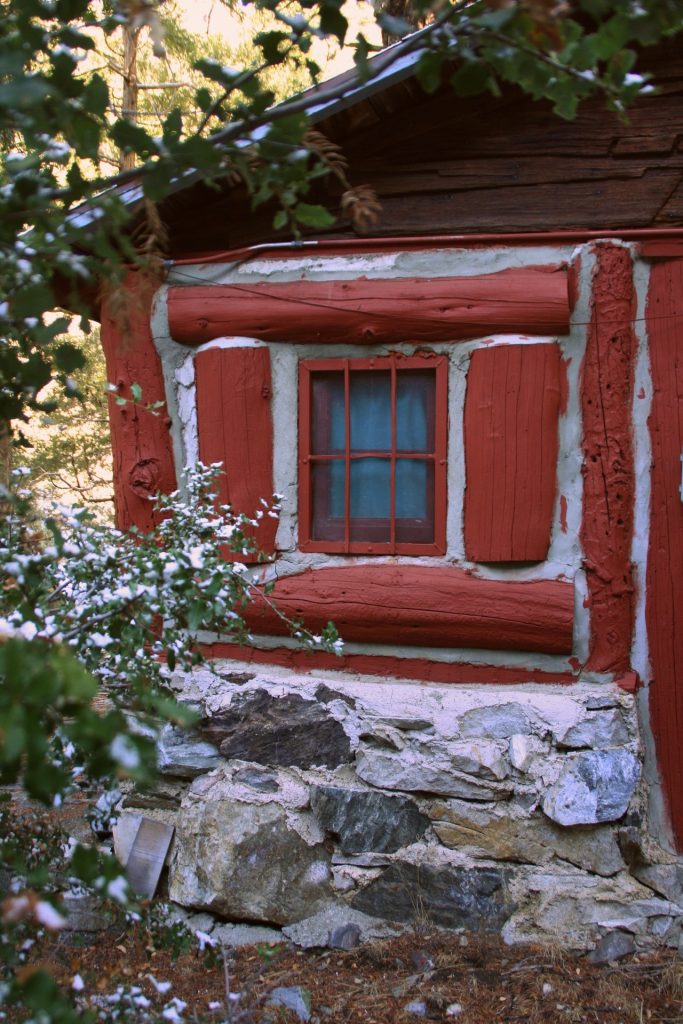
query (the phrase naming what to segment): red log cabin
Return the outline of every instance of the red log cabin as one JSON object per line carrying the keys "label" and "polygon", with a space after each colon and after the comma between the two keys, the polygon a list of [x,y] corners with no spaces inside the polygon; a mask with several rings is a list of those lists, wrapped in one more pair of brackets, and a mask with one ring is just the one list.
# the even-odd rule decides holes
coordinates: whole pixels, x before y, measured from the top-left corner
{"label": "red log cabin", "polygon": [[239,187],[208,188],[198,180],[171,195],[159,208],[170,237],[168,279],[134,319],[124,343],[115,316],[101,314],[109,377],[122,390],[137,381],[149,402],[165,401],[166,419],[111,403],[118,524],[148,528],[153,518],[148,495],[173,486],[187,460],[224,463],[223,498],[248,514],[276,491],[284,496],[280,521],[265,520],[257,541],[272,560],[264,573],[275,580],[274,601],[315,629],[333,619],[346,643],[342,658],[298,651],[265,604],[248,612],[256,646],[247,651],[218,636],[206,639],[210,655],[436,684],[507,685],[512,701],[516,687],[568,687],[583,681],[619,687],[639,704],[641,728],[653,735],[656,758],[648,770],[679,843],[683,841],[683,506],[680,489],[683,436],[683,209],[683,58],[674,42],[644,54],[661,91],[640,101],[626,124],[592,101],[569,123],[510,87],[499,97],[456,98],[447,87],[426,96],[406,64],[320,107],[313,116],[318,130],[344,150],[353,183],[371,185],[382,203],[379,223],[362,237],[341,216],[334,182],[319,186],[318,197],[337,217],[334,227],[294,243],[272,229],[272,209],[251,211]]}

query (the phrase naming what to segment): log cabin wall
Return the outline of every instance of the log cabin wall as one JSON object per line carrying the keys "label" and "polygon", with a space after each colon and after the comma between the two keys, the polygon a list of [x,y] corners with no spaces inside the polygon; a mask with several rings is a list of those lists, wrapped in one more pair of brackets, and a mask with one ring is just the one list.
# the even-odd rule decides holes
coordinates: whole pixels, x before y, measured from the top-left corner
{"label": "log cabin wall", "polygon": [[[683,691],[676,676],[683,659],[683,618],[678,557],[683,548],[680,473],[678,318],[683,315],[682,242],[672,235],[683,217],[683,62],[672,47],[662,46],[651,57],[663,93],[641,102],[627,125],[590,103],[571,125],[509,90],[504,97],[457,101],[446,90],[426,98],[412,79],[377,92],[319,125],[349,156],[352,181],[376,187],[384,209],[372,237],[359,239],[343,221],[302,248],[279,242],[268,209],[250,214],[239,191],[191,187],[163,204],[175,262],[154,303],[150,324],[135,330],[140,358],[165,385],[167,434],[150,442],[180,467],[199,458],[226,463],[223,496],[253,515],[261,497],[283,494],[282,516],[261,529],[260,542],[271,560],[251,571],[275,583],[275,600],[317,630],[332,618],[346,641],[342,656],[302,653],[258,600],[248,615],[255,646],[240,649],[226,636],[204,636],[206,653],[227,665],[184,681],[188,699],[214,711],[235,703],[258,716],[264,697],[315,704],[320,720],[297,735],[345,729],[342,753],[321,741],[310,763],[247,756],[248,740],[225,736],[217,760],[221,798],[250,803],[233,780],[230,757],[301,768],[315,815],[320,791],[416,801],[431,823],[414,847],[368,874],[343,875],[345,905],[380,915],[421,870],[422,900],[432,871],[438,891],[482,883],[476,927],[500,926],[507,940],[556,941],[558,920],[568,945],[591,946],[621,916],[642,946],[679,941],[683,895],[670,853],[683,839]],[[447,368],[445,484],[434,495],[444,502],[443,537],[430,553],[409,549],[358,551],[347,537],[319,545],[310,535],[310,450],[299,447],[309,413],[301,381],[317,367],[398,366],[416,359]],[[195,879],[197,820],[184,827],[181,809],[170,894],[184,905],[205,907]],[[128,461],[118,459],[118,493],[126,495],[141,439],[116,429]],[[327,834],[342,874],[347,868],[337,819]],[[457,910],[435,907],[433,921],[448,924]],[[256,909],[241,904],[236,917],[260,920]],[[329,190],[318,197],[336,211],[339,197]],[[134,502],[118,510],[135,522]]]}

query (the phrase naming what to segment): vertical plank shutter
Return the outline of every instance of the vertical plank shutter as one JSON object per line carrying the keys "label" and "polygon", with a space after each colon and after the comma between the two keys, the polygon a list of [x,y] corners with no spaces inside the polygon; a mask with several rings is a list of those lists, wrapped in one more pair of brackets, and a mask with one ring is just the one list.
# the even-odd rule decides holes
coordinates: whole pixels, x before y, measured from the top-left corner
{"label": "vertical plank shutter", "polygon": [[[254,517],[257,511],[264,512],[261,498],[269,502],[273,494],[273,436],[271,406],[271,375],[269,350],[265,347],[211,348],[199,353],[195,360],[199,453],[201,461],[208,464],[222,461],[225,473],[220,477],[219,500],[232,506],[235,511]],[[273,554],[277,521],[264,513],[257,530],[252,532],[260,551]],[[253,556],[246,561],[257,560]]]}
{"label": "vertical plank shutter", "polygon": [[465,408],[465,447],[466,481],[464,527],[466,556],[471,560],[481,562],[540,561],[547,557],[556,489],[556,470],[558,451],[558,418],[560,406],[560,354],[557,344],[505,344],[476,350],[473,354],[468,375]]}

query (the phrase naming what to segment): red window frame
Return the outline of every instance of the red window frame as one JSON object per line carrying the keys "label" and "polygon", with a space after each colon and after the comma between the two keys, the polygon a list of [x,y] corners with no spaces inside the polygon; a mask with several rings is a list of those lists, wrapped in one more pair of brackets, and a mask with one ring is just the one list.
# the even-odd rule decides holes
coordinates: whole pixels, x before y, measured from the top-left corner
{"label": "red window frame", "polygon": [[[324,359],[302,360],[299,364],[299,549],[303,551],[350,554],[374,554],[443,555],[446,550],[446,486],[448,421],[447,412],[448,361],[446,356],[425,354],[410,357],[394,354],[390,356],[360,359]],[[389,370],[391,374],[392,449],[386,454],[390,461],[391,496],[390,541],[350,540],[350,459],[380,454],[366,451],[350,454],[350,418],[349,395],[350,372],[356,370]],[[398,372],[411,369],[433,369],[435,374],[434,411],[434,451],[419,454],[419,458],[433,463],[433,494],[427,495],[434,507],[434,529],[433,542],[396,541],[395,492],[396,460],[407,456],[396,451],[396,381]],[[339,540],[314,539],[312,535],[313,515],[312,467],[318,461],[323,461],[331,456],[315,455],[312,450],[312,374],[335,371],[344,373],[346,446],[344,451],[346,485],[345,494],[344,538]]]}

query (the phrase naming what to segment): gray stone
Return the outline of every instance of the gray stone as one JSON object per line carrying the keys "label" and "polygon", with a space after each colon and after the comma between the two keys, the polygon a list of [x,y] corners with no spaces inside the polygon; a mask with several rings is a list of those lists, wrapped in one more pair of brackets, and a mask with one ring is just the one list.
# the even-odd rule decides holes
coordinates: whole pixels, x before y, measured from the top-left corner
{"label": "gray stone", "polygon": [[284,935],[301,948],[319,948],[328,947],[339,948],[333,937],[338,937],[343,930],[353,929],[358,931],[359,942],[366,942],[379,939],[394,937],[403,930],[399,925],[368,915],[341,903],[328,905],[312,916],[283,928]]}
{"label": "gray stone", "polygon": [[341,700],[350,707],[355,709],[357,701],[352,696],[333,689],[322,683],[316,687],[314,694],[315,698],[320,702],[326,704],[330,703],[335,700]]}
{"label": "gray stone", "polygon": [[124,807],[144,809],[174,809],[179,806],[186,786],[185,783],[169,779],[157,778],[145,790],[135,789],[124,797]]}
{"label": "gray stone", "polygon": [[345,924],[334,929],[330,934],[328,942],[329,947],[347,950],[357,947],[360,943],[361,930],[357,924]]}
{"label": "gray stone", "polygon": [[568,729],[558,741],[558,747],[569,749],[580,749],[585,748],[594,750],[625,745],[630,739],[621,712],[615,709],[600,711],[587,715],[584,719]]}
{"label": "gray stone", "polygon": [[245,785],[259,792],[266,793],[273,793],[278,792],[279,787],[277,777],[272,773],[266,770],[250,766],[246,766],[236,770],[233,776],[233,780],[238,783]]}
{"label": "gray stone", "polygon": [[683,904],[683,866],[679,864],[657,864],[653,865],[636,867],[632,869],[632,873],[640,882],[674,903]]}
{"label": "gray stone", "polygon": [[567,763],[554,785],[550,787],[543,800],[543,811],[553,820],[564,826],[612,821],[618,820],[626,811],[640,776],[640,764],[637,758],[627,750],[616,749],[612,750],[583,752],[567,758]]}
{"label": "gray stone", "polygon": [[212,799],[210,790],[203,799],[188,799],[181,809],[176,836],[176,853],[170,869],[170,898],[179,904],[207,910],[230,919],[280,924],[305,918],[332,894],[329,856],[322,845],[310,845],[294,827],[298,824],[305,835],[308,823],[304,816],[286,810],[275,803],[246,804],[235,799]]}
{"label": "gray stone", "polygon": [[386,789],[413,792],[422,792],[445,796],[451,796],[478,801],[489,801],[509,798],[512,792],[511,784],[483,781],[456,771],[451,764],[435,755],[431,758],[413,751],[402,751],[399,756],[387,750],[381,750],[370,747],[362,749],[357,756],[356,771],[359,777],[372,785]]}
{"label": "gray stone", "polygon": [[167,724],[161,731],[157,745],[157,757],[158,769],[161,774],[191,779],[216,767],[220,762],[218,750],[214,745],[203,740],[193,732],[177,728]]}
{"label": "gray stone", "polygon": [[423,1001],[416,1000],[406,1004],[403,1008],[403,1012],[422,1017],[427,1016],[427,1004]]}
{"label": "gray stone", "polygon": [[457,771],[483,779],[500,781],[509,775],[509,766],[502,751],[508,746],[488,739],[473,739],[465,741],[458,741],[448,745],[448,754],[450,762]]}
{"label": "gray stone", "polygon": [[309,991],[299,986],[292,987],[276,987],[269,994],[266,1005],[285,1008],[296,1015],[300,1021],[305,1022],[309,1021],[311,1016],[311,996]]}
{"label": "gray stone", "polygon": [[311,786],[311,807],[322,828],[337,837],[342,851],[346,853],[361,853],[367,851],[391,853],[420,839],[429,825],[429,818],[422,814],[412,800],[403,796],[392,796],[375,791],[344,789],[332,786]]}
{"label": "gray stone", "polygon": [[280,930],[261,926],[242,924],[221,924],[214,927],[211,933],[212,940],[219,946],[237,948],[249,945],[283,943],[283,935]]}
{"label": "gray stone", "polygon": [[413,717],[389,717],[383,716],[381,722],[384,724],[401,731],[421,731],[434,732],[434,726],[432,722],[428,719]]}
{"label": "gray stone", "polygon": [[332,768],[352,760],[350,742],[341,724],[315,700],[304,700],[299,694],[289,694],[279,697],[273,696],[263,689],[237,695],[227,710],[217,716],[204,720],[200,727],[202,735],[219,746],[221,756],[227,759],[235,758],[260,764],[310,768],[315,766]]}
{"label": "gray stone", "polygon": [[200,931],[207,934],[212,932],[216,923],[216,919],[212,915],[205,913],[191,914],[185,921],[186,927],[195,932]]}
{"label": "gray stone", "polygon": [[371,915],[416,925],[431,924],[453,929],[460,928],[495,932],[514,909],[508,898],[506,887],[508,872],[492,867],[462,867],[458,866],[436,867],[395,861],[382,874],[354,896],[351,902],[353,907]]}
{"label": "gray stone", "polygon": [[549,744],[535,736],[527,734],[515,734],[510,737],[508,751],[508,756],[513,767],[522,772],[526,772],[540,756],[548,755],[549,749]]}
{"label": "gray stone", "polygon": [[464,713],[459,720],[459,733],[464,737],[478,738],[483,737],[499,739],[508,739],[514,734],[530,733],[534,730],[527,714],[519,704],[511,703],[474,708]]}
{"label": "gray stone", "polygon": [[113,918],[110,912],[105,909],[101,898],[88,894],[83,894],[72,892],[68,892],[63,895],[60,910],[66,920],[63,930],[71,932],[96,932],[105,930],[112,924]]}
{"label": "gray stone", "polygon": [[453,800],[446,802],[436,802],[430,809],[436,834],[443,845],[453,849],[466,849],[477,856],[522,863],[545,864],[557,857],[603,876],[611,876],[623,869],[624,864],[614,832],[608,826],[567,830],[537,814],[530,817],[513,817],[506,805],[475,805],[466,801]]}
{"label": "gray stone", "polygon": [[636,946],[632,936],[621,931],[615,930],[604,935],[593,950],[587,955],[587,959],[593,964],[605,964],[633,954],[636,950]]}

